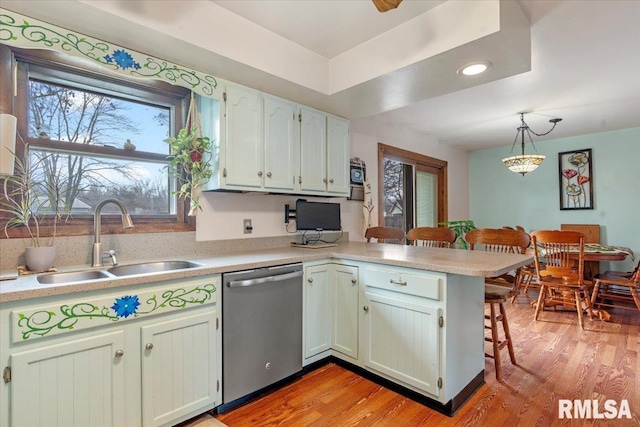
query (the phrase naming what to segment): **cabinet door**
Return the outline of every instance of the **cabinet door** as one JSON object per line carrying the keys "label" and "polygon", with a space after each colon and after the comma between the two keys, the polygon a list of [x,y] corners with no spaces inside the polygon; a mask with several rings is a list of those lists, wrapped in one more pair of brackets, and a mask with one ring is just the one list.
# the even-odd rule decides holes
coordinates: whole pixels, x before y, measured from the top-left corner
{"label": "cabinet door", "polygon": [[327,126],[328,130],[327,137],[327,176],[328,180],[327,187],[327,192],[335,194],[340,194],[348,196],[350,187],[349,171],[350,157],[350,146],[349,123],[347,120],[329,116],[327,120]]}
{"label": "cabinet door", "polygon": [[384,295],[372,292],[365,292],[365,300],[363,306],[363,333],[365,366],[438,397],[439,389],[437,385],[440,371],[440,332],[439,323],[440,309],[428,304],[425,299],[414,297],[394,298],[391,293]]}
{"label": "cabinet door", "polygon": [[139,357],[123,353],[124,340],[122,331],[117,331],[55,345],[43,346],[37,349],[13,354],[11,358],[12,373],[11,416],[11,425],[15,427],[56,426],[65,427],[76,426],[81,427],[93,425],[108,426],[138,425],[137,421],[125,420],[125,386],[124,357]]}
{"label": "cabinet door", "polygon": [[327,161],[326,115],[316,111],[302,107],[300,112],[301,116],[301,128],[300,132],[301,138],[301,170],[300,174],[301,178],[300,187],[302,191],[319,192],[326,193],[327,185],[326,167]]}
{"label": "cabinet door", "polygon": [[357,360],[358,354],[358,270],[357,267],[334,264],[334,282],[333,303],[334,309],[333,322],[332,347],[333,349],[353,358]]}
{"label": "cabinet door", "polygon": [[285,100],[264,96],[264,117],[265,135],[264,148],[264,187],[270,189],[293,191],[299,168],[298,141],[299,131],[295,104]]}
{"label": "cabinet door", "polygon": [[218,399],[220,359],[216,326],[217,311],[213,309],[196,315],[182,317],[141,327],[142,375],[142,414],[143,426],[155,426],[168,424],[190,413],[194,416],[214,406]]}
{"label": "cabinet door", "polygon": [[304,357],[308,358],[330,349],[331,341],[331,307],[330,290],[331,278],[331,264],[322,264],[324,265],[313,266],[305,268],[305,277],[303,297],[304,297],[303,315],[304,319]]}
{"label": "cabinet door", "polygon": [[228,86],[226,92],[226,129],[227,135],[225,141],[225,167],[226,171],[225,180],[226,185],[231,186],[253,187],[258,188],[262,187],[263,169],[263,112],[262,97],[259,93],[235,86]]}

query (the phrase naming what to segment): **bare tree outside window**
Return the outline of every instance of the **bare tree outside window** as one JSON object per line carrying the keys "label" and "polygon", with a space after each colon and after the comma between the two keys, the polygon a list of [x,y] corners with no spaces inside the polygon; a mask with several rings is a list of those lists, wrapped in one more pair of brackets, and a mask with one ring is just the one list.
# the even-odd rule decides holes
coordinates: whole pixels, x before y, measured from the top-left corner
{"label": "bare tree outside window", "polygon": [[[38,147],[30,152],[33,162],[42,166],[37,172],[42,180],[49,182],[59,180],[62,199],[66,205],[71,207],[71,214],[91,213],[99,201],[109,197],[123,200],[133,214],[171,214],[170,182],[166,169],[166,162],[143,161],[125,158],[137,151],[168,155],[168,146],[164,141],[169,134],[169,109],[160,106],[148,105],[88,91],[31,79],[29,86],[30,92],[29,137],[39,139]],[[114,157],[92,154],[91,147],[113,147]],[[53,143],[49,149],[47,141],[60,141],[73,143],[70,149],[59,151]]]}

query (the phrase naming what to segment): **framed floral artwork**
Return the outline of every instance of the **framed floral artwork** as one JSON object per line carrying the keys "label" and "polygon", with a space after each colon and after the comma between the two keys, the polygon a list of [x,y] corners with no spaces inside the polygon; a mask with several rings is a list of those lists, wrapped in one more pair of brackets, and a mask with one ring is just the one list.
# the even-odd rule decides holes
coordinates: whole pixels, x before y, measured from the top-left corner
{"label": "framed floral artwork", "polygon": [[593,161],[591,148],[579,150],[563,152],[559,153],[560,204],[560,209],[564,210],[593,209],[593,182],[592,163]]}

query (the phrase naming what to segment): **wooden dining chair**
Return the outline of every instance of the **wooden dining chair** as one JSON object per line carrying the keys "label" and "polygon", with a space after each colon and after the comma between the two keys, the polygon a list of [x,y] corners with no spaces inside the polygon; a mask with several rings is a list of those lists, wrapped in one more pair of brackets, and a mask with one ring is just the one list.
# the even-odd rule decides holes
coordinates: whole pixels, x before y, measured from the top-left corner
{"label": "wooden dining chair", "polygon": [[[513,274],[508,273],[497,277],[485,278],[485,303],[489,305],[489,313],[484,319],[489,321],[489,325],[485,324],[485,329],[491,330],[491,338],[485,337],[485,341],[491,342],[493,347],[493,354],[485,353],[485,356],[494,359],[497,380],[502,380],[502,368],[500,352],[506,345],[512,364],[517,365],[504,304],[508,298],[512,297],[517,290],[519,273],[517,269]],[[469,244],[470,250],[482,250],[499,253],[524,253],[531,242],[529,236],[525,231],[505,228],[499,229],[480,228],[466,232],[465,239]],[[504,340],[499,340],[498,321],[502,324]]]}
{"label": "wooden dining chair", "polygon": [[594,308],[602,306],[615,308],[628,309],[636,309],[640,310],[640,260],[634,271],[630,273],[609,272],[595,277],[594,289],[590,298]]}
{"label": "wooden dining chair", "polygon": [[[555,306],[560,305],[575,308],[578,315],[578,324],[584,330],[583,309],[586,309],[590,319],[593,317],[591,300],[586,287],[590,284],[584,278],[584,249],[585,237],[583,233],[575,231],[547,230],[539,230],[531,233],[537,278],[541,287],[534,315],[534,320],[538,320],[539,314],[543,311],[545,306]],[[569,255],[578,251],[578,260],[571,259]]]}
{"label": "wooden dining chair", "polygon": [[419,227],[409,230],[406,236],[411,245],[442,248],[451,248],[456,239],[456,235],[454,231],[447,227]]}
{"label": "wooden dining chair", "polygon": [[[514,294],[511,298],[511,303],[514,303],[519,295],[523,294],[527,295],[529,288],[539,288],[539,285],[537,283],[535,271],[535,265],[536,264],[532,263],[521,267],[518,272],[516,292]],[[511,229],[515,229],[520,231],[525,232],[525,230],[522,226],[516,225],[515,227],[507,226],[502,227],[504,228]]]}
{"label": "wooden dining chair", "polygon": [[367,242],[371,242],[371,239],[376,239],[378,243],[394,243],[405,244],[405,235],[404,231],[400,228],[392,227],[384,227],[380,226],[378,227],[371,227],[366,230],[365,235]]}

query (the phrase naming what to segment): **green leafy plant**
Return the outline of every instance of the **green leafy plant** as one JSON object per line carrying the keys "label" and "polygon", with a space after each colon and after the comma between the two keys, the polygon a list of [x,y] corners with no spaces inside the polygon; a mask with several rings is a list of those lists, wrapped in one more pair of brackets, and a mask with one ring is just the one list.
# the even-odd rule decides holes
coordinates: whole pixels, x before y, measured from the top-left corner
{"label": "green leafy plant", "polygon": [[170,146],[170,151],[171,155],[168,169],[170,174],[178,179],[179,183],[179,188],[172,194],[177,194],[179,198],[189,200],[190,204],[189,216],[195,216],[200,207],[198,191],[200,186],[207,182],[212,175],[211,166],[209,155],[211,148],[211,141],[209,137],[198,136],[198,128],[194,128],[189,132],[186,128],[180,129],[176,137],[169,137],[166,141]]}
{"label": "green leafy plant", "polygon": [[[47,161],[48,156],[36,157],[32,164],[19,158],[12,152],[15,159],[15,174],[3,178],[3,197],[0,201],[0,211],[6,219],[4,230],[7,239],[9,235],[8,230],[14,227],[23,226],[31,239],[33,247],[53,246],[56,235],[58,222],[66,214],[70,213],[70,208],[66,204],[61,196],[60,189],[63,183],[58,177],[39,177],[35,175],[40,164]],[[50,235],[45,239],[41,234],[41,229],[46,218],[51,218],[52,229]]]}
{"label": "green leafy plant", "polygon": [[457,245],[463,249],[467,249],[467,243],[464,238],[464,235],[469,231],[476,228],[474,224],[473,220],[460,220],[458,221],[440,222],[439,225],[443,225],[448,227],[454,231],[457,237],[453,245]]}

